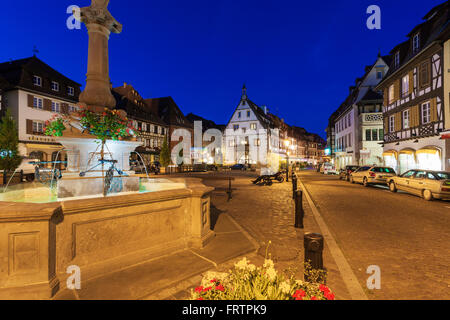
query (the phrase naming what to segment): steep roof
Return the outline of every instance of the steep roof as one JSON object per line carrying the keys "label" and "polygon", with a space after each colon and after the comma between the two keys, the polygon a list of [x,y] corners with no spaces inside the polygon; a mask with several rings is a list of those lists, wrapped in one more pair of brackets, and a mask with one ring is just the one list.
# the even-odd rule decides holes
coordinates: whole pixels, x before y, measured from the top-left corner
{"label": "steep roof", "polygon": [[210,129],[217,129],[221,131],[224,131],[226,127],[226,125],[217,125],[214,121],[210,120],[208,120],[200,116],[196,115],[192,113],[190,113],[185,117],[192,123],[193,123],[196,121],[202,121],[202,128],[203,132],[204,132]]}
{"label": "steep roof", "polygon": [[161,98],[146,99],[144,100],[147,105],[153,112],[157,113],[160,118],[168,125],[173,126],[182,127],[192,129],[193,125],[184,115],[173,99],[172,97],[163,97]]}

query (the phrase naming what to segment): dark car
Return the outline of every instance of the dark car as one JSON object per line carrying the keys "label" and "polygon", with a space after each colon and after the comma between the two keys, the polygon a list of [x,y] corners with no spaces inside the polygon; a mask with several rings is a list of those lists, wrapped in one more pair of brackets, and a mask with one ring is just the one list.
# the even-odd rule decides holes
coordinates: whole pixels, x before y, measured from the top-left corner
{"label": "dark car", "polygon": [[213,171],[217,171],[218,169],[216,165],[212,164],[208,164],[202,163],[204,164],[194,164],[193,167],[193,171],[196,172],[202,172]]}
{"label": "dark car", "polygon": [[341,169],[339,175],[339,179],[342,180],[350,181],[350,177],[351,173],[355,172],[356,171],[360,168],[360,166],[354,165],[348,165],[350,166],[346,166],[345,169]]}
{"label": "dark car", "polygon": [[235,170],[246,171],[247,170],[247,166],[243,164],[238,164],[231,166],[230,170],[231,168],[231,170]]}

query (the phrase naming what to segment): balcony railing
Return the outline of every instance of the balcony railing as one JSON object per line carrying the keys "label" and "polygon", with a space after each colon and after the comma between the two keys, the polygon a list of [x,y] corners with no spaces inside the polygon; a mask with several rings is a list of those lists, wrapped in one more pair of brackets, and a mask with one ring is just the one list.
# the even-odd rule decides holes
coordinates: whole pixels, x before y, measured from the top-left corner
{"label": "balcony railing", "polygon": [[364,123],[371,122],[369,123],[376,122],[382,122],[383,120],[383,115],[380,111],[379,113],[364,113],[360,115],[361,122]]}

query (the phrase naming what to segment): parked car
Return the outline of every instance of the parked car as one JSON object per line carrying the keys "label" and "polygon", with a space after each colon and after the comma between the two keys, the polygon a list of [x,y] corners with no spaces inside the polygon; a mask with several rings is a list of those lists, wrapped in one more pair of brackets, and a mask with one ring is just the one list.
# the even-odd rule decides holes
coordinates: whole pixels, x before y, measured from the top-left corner
{"label": "parked car", "polygon": [[360,166],[354,165],[348,165],[350,166],[346,166],[345,169],[341,169],[339,175],[340,180],[343,180],[350,181],[350,176],[352,172],[354,172],[360,168]]}
{"label": "parked car", "polygon": [[237,164],[230,167],[231,170],[237,170],[246,171],[248,167],[246,166],[248,165],[242,164]]}
{"label": "parked car", "polygon": [[214,171],[218,171],[218,167],[217,166],[213,164],[208,164],[205,163],[201,164],[194,164],[193,167],[193,171],[196,172],[201,172]]}
{"label": "parked car", "polygon": [[31,159],[23,158],[21,163],[17,169],[17,173],[23,171],[23,174],[26,179],[26,181],[31,182],[33,182],[35,179],[36,165],[32,163],[37,163],[41,161],[37,159]]}
{"label": "parked car", "polygon": [[395,170],[389,167],[368,166],[364,166],[351,173],[350,178],[350,183],[362,183],[366,187],[370,185],[386,185],[389,178],[396,176]]}
{"label": "parked car", "polygon": [[326,175],[333,174],[337,174],[336,169],[334,165],[330,163],[324,163],[320,168],[320,173],[322,173]]}
{"label": "parked car", "polygon": [[390,191],[395,193],[400,190],[423,197],[425,200],[429,201],[436,199],[450,200],[450,172],[445,172],[426,170],[411,170],[399,176],[390,178],[388,181]]}

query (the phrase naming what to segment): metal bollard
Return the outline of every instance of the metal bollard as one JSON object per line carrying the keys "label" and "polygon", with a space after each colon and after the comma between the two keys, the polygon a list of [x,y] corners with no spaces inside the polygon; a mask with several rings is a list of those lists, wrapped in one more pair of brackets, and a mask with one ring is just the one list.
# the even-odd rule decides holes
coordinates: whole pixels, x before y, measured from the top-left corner
{"label": "metal bollard", "polygon": [[297,190],[296,192],[295,190],[295,228],[303,229],[304,227],[303,222],[304,216],[304,212],[302,204],[303,204],[303,193],[301,190]]}
{"label": "metal bollard", "polygon": [[293,175],[292,179],[293,189],[293,199],[295,199],[295,194],[297,190],[298,186],[298,181],[296,175]]}
{"label": "metal bollard", "polygon": [[[323,270],[323,259],[324,239],[322,235],[317,233],[308,233],[304,235],[305,262],[306,263],[310,263],[312,269],[317,270]],[[305,281],[308,281],[307,276],[305,273]]]}

